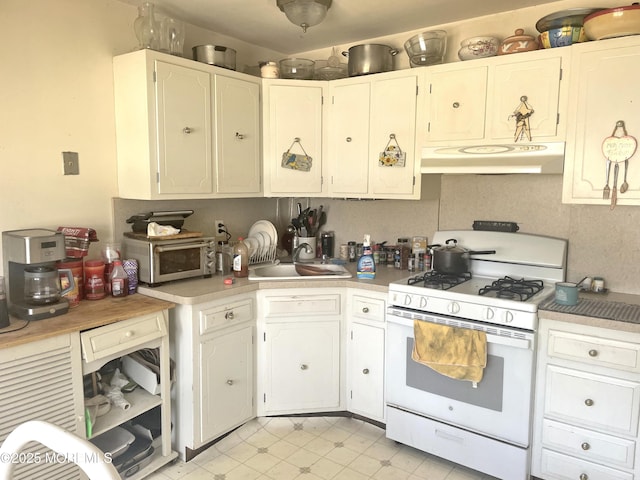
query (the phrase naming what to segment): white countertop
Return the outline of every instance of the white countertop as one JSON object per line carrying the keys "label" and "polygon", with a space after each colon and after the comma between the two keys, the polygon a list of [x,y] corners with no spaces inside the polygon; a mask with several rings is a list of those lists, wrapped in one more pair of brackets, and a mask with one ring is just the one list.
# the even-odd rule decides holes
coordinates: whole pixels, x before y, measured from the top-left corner
{"label": "white countertop", "polygon": [[416,273],[385,266],[378,266],[375,279],[357,279],[356,274],[356,263],[350,263],[345,266],[352,273],[353,277],[348,279],[337,279],[329,277],[325,279],[301,280],[280,280],[258,281],[245,278],[235,278],[234,285],[227,285],[223,283],[224,278],[234,277],[231,275],[215,275],[210,278],[203,278],[170,282],[153,288],[139,284],[138,292],[145,295],[179,304],[191,305],[216,300],[232,295],[252,292],[261,289],[348,287],[366,289],[383,293],[387,293],[389,283],[401,279],[408,277]]}

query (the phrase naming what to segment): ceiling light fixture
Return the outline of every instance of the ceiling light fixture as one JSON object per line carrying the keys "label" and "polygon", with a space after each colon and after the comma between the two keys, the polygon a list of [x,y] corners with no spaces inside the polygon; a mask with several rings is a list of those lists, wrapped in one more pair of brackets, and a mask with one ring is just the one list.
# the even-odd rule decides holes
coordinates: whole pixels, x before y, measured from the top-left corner
{"label": "ceiling light fixture", "polygon": [[305,33],[308,27],[317,25],[323,21],[329,8],[333,0],[277,0],[277,5],[285,14],[290,21],[296,25],[300,26]]}

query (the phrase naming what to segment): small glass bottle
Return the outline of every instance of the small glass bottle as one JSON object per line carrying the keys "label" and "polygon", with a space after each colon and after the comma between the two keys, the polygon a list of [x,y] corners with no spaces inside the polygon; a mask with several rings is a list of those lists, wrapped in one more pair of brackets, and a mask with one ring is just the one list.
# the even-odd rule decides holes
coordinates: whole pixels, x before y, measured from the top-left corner
{"label": "small glass bottle", "polygon": [[113,261],[113,268],[110,276],[111,294],[114,297],[123,297],[128,295],[128,276],[126,272],[123,267],[121,260],[118,259]]}
{"label": "small glass bottle", "polygon": [[244,243],[242,237],[239,237],[238,242],[234,245],[233,250],[233,273],[235,277],[248,277],[248,268],[249,256],[247,247]]}

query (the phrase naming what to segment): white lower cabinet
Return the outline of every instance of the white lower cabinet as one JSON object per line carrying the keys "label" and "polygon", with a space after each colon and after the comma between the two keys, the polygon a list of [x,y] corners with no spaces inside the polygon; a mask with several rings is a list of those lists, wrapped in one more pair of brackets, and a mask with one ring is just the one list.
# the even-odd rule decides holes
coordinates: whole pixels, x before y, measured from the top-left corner
{"label": "white lower cabinet", "polygon": [[259,318],[258,325],[258,362],[259,366],[258,383],[258,393],[259,399],[257,411],[259,416],[292,413],[335,411],[343,408],[341,385],[342,374],[341,369],[342,348],[341,331],[344,295],[333,289],[289,289],[258,291]]}
{"label": "white lower cabinet", "polygon": [[386,294],[376,294],[372,292],[362,292],[352,291],[348,294],[347,305],[348,316],[347,330],[347,407],[350,412],[381,422],[385,422],[384,411],[384,379],[385,324],[384,322]]}
{"label": "white lower cabinet", "polygon": [[205,442],[237,426],[241,422],[253,417],[254,413],[253,404],[253,326],[246,326],[211,336],[200,343],[200,351],[201,375],[200,379],[201,391],[201,410],[200,414],[201,422],[200,441]]}
{"label": "white lower cabinet", "polygon": [[639,449],[640,373],[638,369],[640,334],[619,331],[573,323],[568,323],[540,318],[533,446],[532,475],[547,480],[599,479],[636,479],[640,473]]}
{"label": "white lower cabinet", "polygon": [[[82,390],[82,369],[80,355],[79,335],[76,333],[57,336],[52,338],[12,347],[0,349],[0,382],[2,389],[0,396],[0,445],[18,425],[30,420],[41,420],[53,423],[84,438],[85,434],[84,415],[84,404]],[[15,479],[80,479],[80,469],[73,463],[57,462],[29,463],[25,461],[16,465],[13,473]],[[45,452],[50,451],[41,446],[38,450],[24,450],[37,459],[35,452],[41,452],[41,458],[45,459]]]}
{"label": "white lower cabinet", "polygon": [[173,445],[183,459],[189,460],[193,455],[193,450],[200,448],[255,416],[254,396],[255,372],[254,340],[255,322],[255,299],[253,294],[232,296],[227,299],[191,305],[179,305],[174,308],[171,319],[171,352],[176,364],[176,383],[173,390],[174,407],[173,414],[174,432]]}

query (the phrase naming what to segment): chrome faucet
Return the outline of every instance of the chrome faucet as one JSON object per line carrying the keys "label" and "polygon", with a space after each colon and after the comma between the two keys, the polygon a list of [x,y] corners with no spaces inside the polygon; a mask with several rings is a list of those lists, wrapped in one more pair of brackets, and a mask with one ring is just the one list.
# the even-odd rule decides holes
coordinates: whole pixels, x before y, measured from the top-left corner
{"label": "chrome faucet", "polygon": [[310,254],[310,253],[314,252],[312,248],[308,243],[304,242],[295,247],[292,255],[292,259],[293,263],[297,263],[299,260],[299,256],[302,249],[304,249],[306,253]]}

